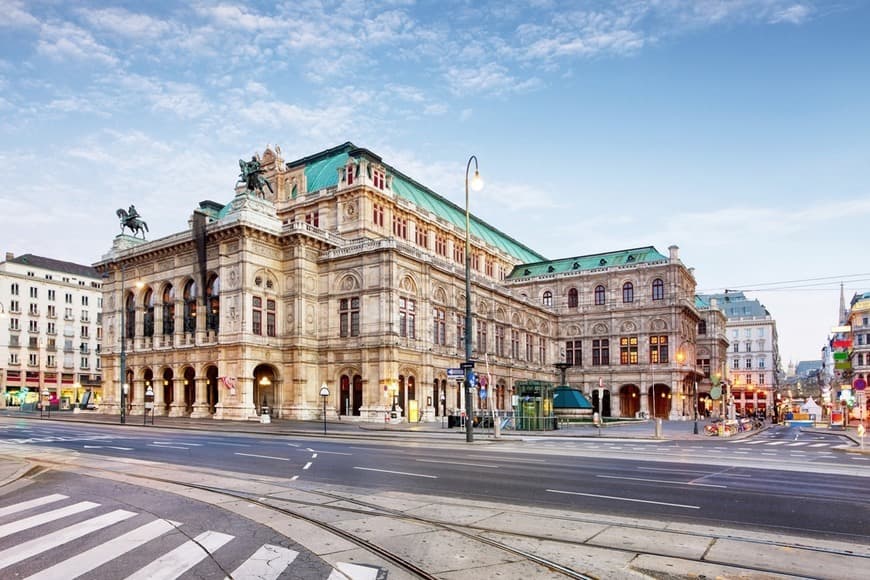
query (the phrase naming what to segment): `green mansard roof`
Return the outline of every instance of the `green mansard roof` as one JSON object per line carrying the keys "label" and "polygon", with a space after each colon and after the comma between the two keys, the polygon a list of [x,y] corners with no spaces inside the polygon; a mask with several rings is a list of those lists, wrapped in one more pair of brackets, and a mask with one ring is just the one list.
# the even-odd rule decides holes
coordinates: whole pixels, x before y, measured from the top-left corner
{"label": "green mansard roof", "polygon": [[576,271],[577,272],[636,264],[660,262],[669,259],[660,253],[653,246],[567,258],[516,265],[506,280],[516,280],[531,277]]}
{"label": "green mansard roof", "polygon": [[[438,216],[464,231],[465,227],[465,210],[388,165],[383,165],[392,176],[392,191],[397,195]],[[339,146],[287,164],[288,168],[304,166],[308,192],[312,192],[338,186],[338,170],[346,164],[352,153],[373,155],[372,153],[356,147],[353,143],[348,142]],[[478,218],[470,216],[470,230],[471,234],[523,262],[542,260],[544,257]]]}

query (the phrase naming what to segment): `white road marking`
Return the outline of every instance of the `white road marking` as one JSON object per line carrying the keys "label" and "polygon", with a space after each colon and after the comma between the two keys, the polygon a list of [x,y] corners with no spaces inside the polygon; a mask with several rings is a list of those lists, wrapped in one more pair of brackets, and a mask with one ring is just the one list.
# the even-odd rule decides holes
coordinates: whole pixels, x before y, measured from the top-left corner
{"label": "white road marking", "polygon": [[177,548],[140,569],[135,573],[127,577],[127,580],[144,580],[175,579],[234,538],[234,536],[212,531],[206,531],[190,541],[186,542]]}
{"label": "white road marking", "polygon": [[650,471],[675,472],[678,473],[694,473],[709,474],[711,475],[717,472],[709,472],[698,469],[681,469],[659,468],[642,467],[638,467],[637,470]]}
{"label": "white road marking", "polygon": [[290,459],[286,458],[271,456],[236,452],[235,455],[236,455],[261,458],[277,460],[284,461],[290,461]]}
{"label": "white road marking", "polygon": [[436,479],[439,478],[436,476],[429,475],[423,474],[418,474],[406,472],[395,471],[370,468],[355,466],[354,469],[361,470],[402,475],[417,477]]}
{"label": "white road marking", "polygon": [[803,446],[808,444],[808,442],[795,442],[791,443],[788,443],[787,446],[792,447],[799,446]]}
{"label": "white road marking", "polygon": [[662,480],[646,478],[639,478],[623,476],[595,475],[599,478],[614,479],[625,480],[660,483],[695,486],[722,488],[727,488],[727,486],[721,485],[696,483],[692,482],[685,482],[666,480]]}
{"label": "white road marking", "polygon": [[87,573],[104,564],[158,537],[180,525],[176,522],[160,519],[151,522],[72,557],[29,577],[27,580],[51,580],[59,578],[76,578]]}
{"label": "white road marking", "polygon": [[13,522],[0,526],[0,539],[16,533],[50,522],[72,515],[77,514],[97,507],[101,504],[86,501],[40,514],[17,520]]}
{"label": "white road marking", "polygon": [[487,464],[466,462],[446,461],[439,460],[419,459],[414,460],[418,462],[429,463],[441,464],[456,465],[462,465],[467,466],[478,467],[497,468],[501,466],[492,464]]}
{"label": "white road marking", "polygon": [[307,470],[312,464],[312,462],[308,462],[304,465],[303,470]]}
{"label": "white road marking", "polygon": [[260,548],[232,573],[232,578],[255,578],[259,580],[273,580],[279,577],[298,555],[298,552],[283,547],[266,544]]}
{"label": "white road marking", "polygon": [[191,450],[189,449],[191,448],[187,447],[168,445],[162,445],[148,444],[148,446],[165,449],[172,449]]}
{"label": "white road marking", "polygon": [[700,506],[688,505],[654,501],[632,498],[628,498],[604,495],[559,490],[547,489],[546,491],[551,493],[564,494],[583,496],[617,500],[632,502],[652,504],[691,509],[700,509]]}
{"label": "white road marking", "polygon": [[107,514],[72,525],[52,533],[23,542],[0,552],[0,570],[7,567],[53,549],[98,530],[135,516],[135,513],[123,510],[116,510]]}
{"label": "white road marking", "polygon": [[776,441],[768,443],[768,445],[773,446],[786,444],[788,442],[784,441]]}
{"label": "white road marking", "polygon": [[0,508],[0,517],[16,513],[30,509],[34,507],[42,506],[47,504],[56,502],[65,499],[69,497],[61,494],[53,494],[51,495],[41,497]]}
{"label": "white road marking", "polygon": [[83,448],[88,449],[104,449],[102,448],[129,451],[133,450],[133,448],[116,446],[102,446],[88,445],[84,445]]}
{"label": "white road marking", "polygon": [[299,476],[298,475],[294,475],[290,480],[292,481],[296,481],[297,480]]}
{"label": "white road marking", "polygon": [[355,455],[351,453],[341,452],[330,451],[318,450],[316,451],[310,448],[308,448],[305,450],[314,453],[328,454],[339,455],[350,456]]}
{"label": "white road marking", "polygon": [[376,580],[378,577],[379,568],[348,563],[344,563],[338,562],[327,580]]}
{"label": "white road marking", "polygon": [[153,445],[174,445],[195,446],[201,446],[204,444],[179,441],[153,441]]}

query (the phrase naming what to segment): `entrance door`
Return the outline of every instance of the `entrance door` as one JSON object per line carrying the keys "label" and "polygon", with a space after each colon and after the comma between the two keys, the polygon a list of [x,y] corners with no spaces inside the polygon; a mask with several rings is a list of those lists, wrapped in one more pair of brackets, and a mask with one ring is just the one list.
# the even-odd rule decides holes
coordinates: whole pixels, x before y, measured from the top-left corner
{"label": "entrance door", "polygon": [[339,415],[348,415],[348,411],[350,395],[350,378],[346,375],[342,375],[340,379],[339,408]]}
{"label": "entrance door", "polygon": [[640,410],[640,404],[639,389],[634,385],[625,385],[620,388],[619,398],[620,404],[620,415],[623,417],[635,417]]}
{"label": "entrance door", "polygon": [[352,412],[354,416],[360,416],[361,412],[360,412],[363,402],[363,388],[361,376],[355,375],[353,379],[353,393],[351,401],[352,401]]}

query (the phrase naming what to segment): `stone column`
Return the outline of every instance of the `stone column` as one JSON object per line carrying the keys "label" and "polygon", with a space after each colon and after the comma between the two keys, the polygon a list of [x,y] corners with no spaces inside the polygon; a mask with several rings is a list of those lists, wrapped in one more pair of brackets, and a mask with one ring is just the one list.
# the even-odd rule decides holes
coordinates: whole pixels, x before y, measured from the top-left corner
{"label": "stone column", "polygon": [[172,380],[173,394],[173,401],[170,407],[169,417],[183,417],[187,416],[184,399],[184,377],[177,377]]}
{"label": "stone column", "polygon": [[211,417],[209,410],[207,398],[207,389],[208,379],[205,377],[194,378],[195,390],[195,399],[191,415],[191,418],[204,418]]}
{"label": "stone column", "polygon": [[165,402],[163,399],[163,382],[161,378],[156,380],[152,379],[151,385],[154,395],[154,400],[153,414],[156,416],[160,416],[165,415]]}

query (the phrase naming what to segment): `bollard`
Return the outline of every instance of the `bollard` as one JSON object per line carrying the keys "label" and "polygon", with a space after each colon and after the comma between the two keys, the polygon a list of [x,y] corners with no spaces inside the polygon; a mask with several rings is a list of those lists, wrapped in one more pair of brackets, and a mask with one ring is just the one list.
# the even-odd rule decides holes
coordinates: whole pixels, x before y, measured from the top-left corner
{"label": "bollard", "polygon": [[655,438],[657,439],[661,439],[662,437],[662,419],[660,418],[655,418]]}

